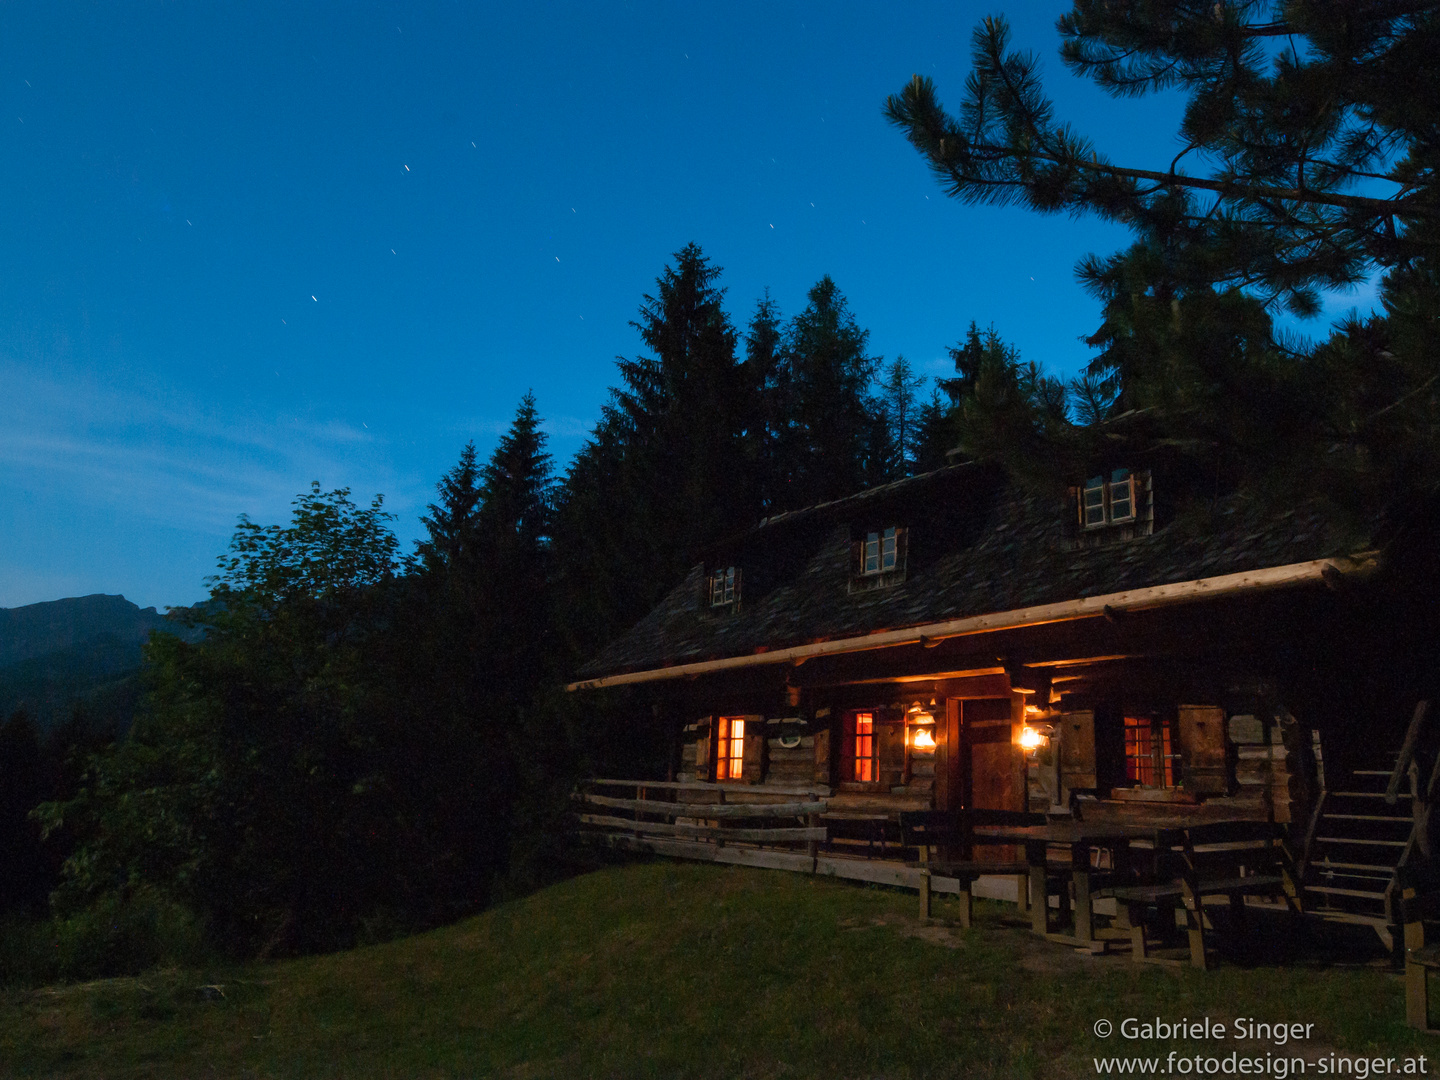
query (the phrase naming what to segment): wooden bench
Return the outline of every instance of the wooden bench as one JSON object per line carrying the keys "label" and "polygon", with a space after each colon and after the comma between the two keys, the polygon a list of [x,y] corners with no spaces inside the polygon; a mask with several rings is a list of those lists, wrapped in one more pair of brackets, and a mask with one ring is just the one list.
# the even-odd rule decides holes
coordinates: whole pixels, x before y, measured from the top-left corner
{"label": "wooden bench", "polygon": [[1257,895],[1283,898],[1292,914],[1298,914],[1289,858],[1282,842],[1282,828],[1272,822],[1216,822],[1179,829],[1157,829],[1154,873],[1163,880],[1150,884],[1122,885],[1104,891],[1116,901],[1120,925],[1129,930],[1134,961],[1151,960],[1144,924],[1148,908],[1183,914],[1188,936],[1191,965],[1199,969],[1207,969],[1205,931],[1211,927],[1203,905],[1205,897],[1226,896],[1233,924],[1244,925],[1246,896]]}
{"label": "wooden bench", "polygon": [[1440,968],[1440,944],[1425,944],[1425,921],[1440,918],[1440,883],[1433,881],[1419,882],[1413,875],[1402,872],[1399,917],[1403,927],[1406,1006],[1406,1021],[1409,1026],[1430,1033],[1439,1033],[1429,1024],[1429,971]]}
{"label": "wooden bench", "polygon": [[961,927],[970,928],[973,918],[973,884],[981,876],[1010,876],[1016,878],[1017,902],[1022,911],[1027,909],[1029,866],[1025,861],[978,861],[973,858],[973,848],[978,845],[1009,846],[1008,842],[974,836],[974,827],[986,825],[1033,825],[1046,823],[1046,815],[1005,810],[974,809],[950,811],[905,811],[900,814],[902,844],[918,849],[922,872],[920,888],[920,916],[922,920],[931,918],[931,877],[955,878],[958,882]]}

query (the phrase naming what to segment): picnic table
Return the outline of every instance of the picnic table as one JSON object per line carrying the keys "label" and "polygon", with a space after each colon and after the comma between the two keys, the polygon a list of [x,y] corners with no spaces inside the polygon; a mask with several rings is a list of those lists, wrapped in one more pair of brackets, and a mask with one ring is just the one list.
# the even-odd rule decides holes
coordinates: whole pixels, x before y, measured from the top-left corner
{"label": "picnic table", "polygon": [[[1023,847],[1031,886],[1031,925],[1034,932],[1049,939],[1091,948],[1096,946],[1092,900],[1096,876],[1124,873],[1132,867],[1130,847],[1134,841],[1146,841],[1153,851],[1159,829],[1152,826],[1104,822],[1062,821],[1040,825],[1018,826],[976,826],[975,835]],[[1050,871],[1049,852],[1052,845],[1069,848],[1071,877],[1074,890],[1073,936],[1054,933],[1050,930],[1047,879]],[[1111,852],[1110,867],[1106,870],[1092,865],[1091,854],[1093,849]],[[1060,899],[1062,917],[1066,905],[1066,895],[1062,890]]]}

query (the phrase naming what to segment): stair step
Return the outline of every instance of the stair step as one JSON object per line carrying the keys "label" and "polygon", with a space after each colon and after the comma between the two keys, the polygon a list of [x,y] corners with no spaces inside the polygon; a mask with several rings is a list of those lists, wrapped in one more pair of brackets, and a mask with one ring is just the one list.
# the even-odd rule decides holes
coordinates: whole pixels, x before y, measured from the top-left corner
{"label": "stair step", "polygon": [[1402,848],[1411,841],[1399,840],[1362,840],[1358,837],[1315,837],[1323,844],[1364,844],[1370,847],[1395,848]]}
{"label": "stair step", "polygon": [[1412,818],[1408,815],[1384,815],[1362,814],[1336,813],[1327,812],[1322,815],[1322,821],[1362,821],[1396,823],[1408,826],[1412,823]]}
{"label": "stair step", "polygon": [[1303,890],[1307,892],[1312,892],[1330,895],[1359,898],[1383,900],[1387,894],[1383,891],[1376,892],[1348,889],[1330,886],[1304,885]]}
{"label": "stair step", "polygon": [[[1367,798],[1382,799],[1386,797],[1386,792],[1365,792],[1337,791],[1329,793],[1331,798]],[[1414,797],[1408,792],[1397,793],[1397,799],[1410,799]]]}
{"label": "stair step", "polygon": [[1359,776],[1382,776],[1387,778],[1393,775],[1393,770],[1372,770],[1356,769],[1352,775]]}
{"label": "stair step", "polygon": [[1309,869],[1358,870],[1372,870],[1391,876],[1396,867],[1384,864],[1366,864],[1346,862],[1324,861],[1318,861],[1312,860],[1309,864]]}
{"label": "stair step", "polygon": [[1372,926],[1382,928],[1392,925],[1387,917],[1368,916],[1360,914],[1345,912],[1320,910],[1312,913],[1319,915],[1326,921],[1340,923]]}

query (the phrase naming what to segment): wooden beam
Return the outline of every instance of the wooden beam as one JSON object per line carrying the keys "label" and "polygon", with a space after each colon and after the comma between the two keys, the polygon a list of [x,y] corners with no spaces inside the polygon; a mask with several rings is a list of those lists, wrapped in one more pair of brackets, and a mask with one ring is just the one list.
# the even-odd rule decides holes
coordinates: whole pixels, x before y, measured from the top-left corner
{"label": "wooden beam", "polygon": [[765,784],[747,785],[735,783],[691,782],[654,782],[642,780],[629,780],[598,778],[583,780],[583,784],[601,786],[626,786],[651,790],[699,791],[725,792],[726,796],[737,795],[830,796],[831,788],[823,786],[785,786]]}
{"label": "wooden beam", "polygon": [[566,686],[569,691],[683,678],[762,665],[791,664],[803,659],[923,643],[1007,629],[1092,618],[1103,618],[1107,608],[1122,612],[1139,611],[1244,593],[1324,583],[1324,571],[1358,576],[1370,573],[1378,565],[1375,559],[1337,557],[1187,581],[978,615],[908,628],[830,640],[760,653],[701,661],[574,682]]}
{"label": "wooden beam", "polygon": [[765,818],[796,817],[826,813],[828,803],[824,800],[774,804],[758,803],[724,804],[673,803],[654,800],[621,799],[584,793],[579,793],[571,797],[592,805],[645,812],[671,818],[683,816],[710,819],[733,818]]}
{"label": "wooden beam", "polygon": [[760,843],[800,841],[827,841],[828,831],[823,827],[765,828],[754,829],[706,827],[657,822],[646,822],[612,816],[581,814],[578,818],[582,824],[627,830],[631,832],[654,833],[695,838],[713,838]]}

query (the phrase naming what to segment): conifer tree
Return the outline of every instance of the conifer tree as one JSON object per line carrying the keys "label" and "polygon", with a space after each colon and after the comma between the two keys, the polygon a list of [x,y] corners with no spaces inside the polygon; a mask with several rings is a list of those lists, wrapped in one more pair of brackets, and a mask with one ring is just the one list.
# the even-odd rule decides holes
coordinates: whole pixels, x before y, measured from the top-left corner
{"label": "conifer tree", "polygon": [[756,478],[758,502],[762,513],[768,513],[780,497],[779,481],[782,471],[780,456],[784,443],[784,430],[792,392],[783,354],[784,339],[782,322],[778,307],[767,290],[756,306],[746,332],[746,381],[757,396],[757,410],[750,439]]}
{"label": "conifer tree", "polygon": [[902,356],[898,356],[884,370],[879,387],[878,402],[887,430],[892,458],[892,463],[888,471],[892,480],[911,475],[916,460],[918,440],[920,436],[919,419],[918,392],[925,384],[925,377],[915,375],[911,364]]}
{"label": "conifer tree", "polygon": [[417,554],[426,570],[438,572],[457,565],[468,558],[473,541],[476,514],[482,497],[475,445],[472,440],[463,449],[458,463],[444,475],[437,486],[439,502],[430,504],[421,520],[429,536],[417,545]]}
{"label": "conifer tree", "polygon": [[840,290],[828,275],[809,291],[807,307],[786,328],[783,359],[784,377],[790,388],[780,442],[779,503],[788,510],[840,497],[884,479],[885,456],[877,451],[877,422],[868,392],[880,360],[867,354],[868,332],[858,327]]}
{"label": "conifer tree", "polygon": [[[1304,491],[1363,504],[1380,490],[1432,491],[1440,474],[1430,448],[1440,437],[1440,358],[1435,351],[1440,210],[1435,181],[1440,148],[1434,137],[1440,104],[1440,1],[1222,0],[1078,0],[1058,22],[1065,65],[1118,98],[1177,89],[1188,96],[1174,161],[1114,163],[1056,113],[1044,92],[1036,56],[1011,50],[1005,20],[987,19],[975,30],[966,96],[957,114],[946,114],[929,79],[917,75],[885,108],[953,196],[978,203],[1020,203],[1041,213],[1092,213],[1132,228],[1136,241],[1123,252],[1083,259],[1078,276],[1102,303],[1103,323],[1088,340],[1099,352],[1082,379],[1070,386],[1078,429],[1046,421],[1054,445],[1034,444],[1035,425],[1016,425],[1015,453],[1052,457],[1059,472],[1079,458],[1109,455],[1182,457],[1212,491],[1271,488],[1289,503]],[[1382,315],[1345,322],[1319,350],[1276,331],[1275,313],[1315,314],[1323,291],[1349,287],[1382,272]],[[993,385],[975,401],[1004,405]],[[988,425],[998,437],[1008,428],[999,412]]]}
{"label": "conifer tree", "polygon": [[761,499],[756,472],[756,441],[765,426],[752,370],[737,359],[737,335],[723,308],[723,290],[717,284],[720,272],[695,244],[680,250],[658,280],[656,293],[645,297],[635,326],[653,355],[617,361],[622,384],[613,391],[591,438],[574,460],[565,482],[556,520],[563,619],[577,655],[585,656],[649,609],[717,538],[751,527],[760,515]]}

